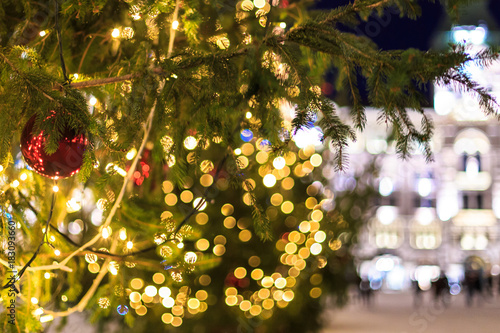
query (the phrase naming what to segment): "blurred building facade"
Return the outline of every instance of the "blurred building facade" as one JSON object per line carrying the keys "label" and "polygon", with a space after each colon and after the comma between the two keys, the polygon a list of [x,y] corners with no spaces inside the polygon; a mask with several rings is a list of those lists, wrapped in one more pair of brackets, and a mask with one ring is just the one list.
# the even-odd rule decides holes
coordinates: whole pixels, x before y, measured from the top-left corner
{"label": "blurred building facade", "polygon": [[[350,160],[349,173],[336,175],[332,183],[336,191],[348,190],[354,174],[361,172],[370,159],[375,159],[380,171],[373,180],[380,193],[380,198],[370,220],[359,235],[358,245],[352,250],[359,261],[359,273],[364,278],[369,278],[374,288],[403,289],[410,286],[411,280],[417,280],[423,289],[430,287],[431,281],[439,276],[441,270],[445,272],[450,281],[461,281],[466,270],[479,270],[487,274],[499,275],[500,271],[500,127],[498,119],[484,115],[473,95],[455,92],[452,88],[435,86],[434,91],[434,108],[425,111],[434,118],[435,132],[432,143],[435,161],[428,163],[418,149],[410,160],[404,161],[395,154],[395,148],[388,139],[388,129],[382,124],[377,124],[377,109],[368,110],[368,121],[366,130],[358,135],[358,140],[350,146]],[[447,36],[457,42],[466,43],[471,53],[484,49],[488,31],[486,25],[455,27]],[[464,69],[477,81],[488,89],[493,95],[500,96],[500,64],[496,63],[487,69],[483,69],[473,64]],[[416,113],[413,120],[416,125],[420,123]]]}

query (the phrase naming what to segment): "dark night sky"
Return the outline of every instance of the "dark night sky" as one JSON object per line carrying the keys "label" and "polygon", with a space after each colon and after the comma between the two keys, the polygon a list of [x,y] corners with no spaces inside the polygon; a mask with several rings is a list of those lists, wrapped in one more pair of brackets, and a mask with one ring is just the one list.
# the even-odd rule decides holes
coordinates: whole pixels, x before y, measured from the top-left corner
{"label": "dark night sky", "polygon": [[[419,2],[422,8],[422,15],[417,20],[413,20],[406,18],[400,18],[398,13],[394,11],[386,10],[382,18],[372,15],[367,22],[362,22],[355,32],[359,35],[363,34],[371,38],[380,48],[385,50],[415,48],[422,50],[427,50],[431,48],[435,37],[437,33],[443,30],[450,30],[451,24],[447,19],[447,15],[441,4],[434,4],[429,1],[423,0]],[[500,0],[490,0],[488,4],[488,12],[495,21],[498,27],[500,27]],[[315,6],[319,9],[324,9],[347,4],[353,0],[322,0]],[[324,87],[324,92],[330,97],[334,99],[340,97],[336,92],[331,90],[332,86],[328,85]],[[327,82],[334,82],[335,72],[328,72],[325,77]],[[429,102],[432,100],[430,87],[427,87],[427,91],[424,92]],[[359,77],[360,89],[364,90],[364,80]],[[361,93],[363,98],[367,104],[366,93]]]}
{"label": "dark night sky", "polygon": [[[434,4],[429,1],[419,1],[422,8],[422,16],[416,20],[412,20],[407,18],[400,18],[398,14],[387,11],[383,18],[379,19],[373,16],[367,22],[363,22],[357,31],[361,32],[370,37],[378,44],[380,48],[387,50],[394,49],[404,49],[412,47],[423,50],[430,48],[434,34],[438,32],[440,28],[443,28],[442,23],[446,18],[446,13],[440,4]],[[488,4],[488,9],[489,13],[495,20],[500,28],[500,0],[490,0]],[[321,0],[317,6],[319,8],[332,8],[332,5],[338,6],[347,4],[353,0]]]}

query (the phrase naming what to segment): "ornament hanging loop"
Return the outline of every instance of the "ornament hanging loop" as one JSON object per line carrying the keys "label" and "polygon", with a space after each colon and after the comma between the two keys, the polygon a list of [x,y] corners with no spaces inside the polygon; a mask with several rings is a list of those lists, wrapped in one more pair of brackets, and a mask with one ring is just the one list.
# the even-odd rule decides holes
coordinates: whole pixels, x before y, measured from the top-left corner
{"label": "ornament hanging loop", "polygon": [[66,67],[63,54],[63,49],[61,32],[61,28],[59,22],[59,2],[58,0],[54,0],[55,4],[55,27],[57,34],[59,53],[62,71],[64,79],[64,85],[69,85],[71,82],[67,75]]}

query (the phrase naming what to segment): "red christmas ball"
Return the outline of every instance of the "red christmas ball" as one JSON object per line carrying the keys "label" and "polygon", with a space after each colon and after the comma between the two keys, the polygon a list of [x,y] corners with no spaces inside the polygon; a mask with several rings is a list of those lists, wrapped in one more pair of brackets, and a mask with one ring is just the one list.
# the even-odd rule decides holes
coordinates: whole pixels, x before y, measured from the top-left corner
{"label": "red christmas ball", "polygon": [[27,164],[34,170],[41,175],[53,179],[57,179],[69,177],[73,175],[79,171],[83,162],[83,155],[88,142],[84,134],[77,134],[73,129],[67,128],[63,133],[63,137],[59,143],[59,147],[56,152],[50,155],[46,154],[44,150],[44,146],[46,140],[43,136],[43,131],[35,135],[32,134],[35,121],[35,115],[29,119],[24,128],[21,137],[21,152]]}

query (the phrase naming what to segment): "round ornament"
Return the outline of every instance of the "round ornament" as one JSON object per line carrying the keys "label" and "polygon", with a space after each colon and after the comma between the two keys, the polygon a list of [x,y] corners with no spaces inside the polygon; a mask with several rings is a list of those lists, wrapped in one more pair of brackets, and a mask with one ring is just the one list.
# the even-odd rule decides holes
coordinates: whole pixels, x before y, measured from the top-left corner
{"label": "round ornament", "polygon": [[29,119],[24,128],[21,137],[21,152],[27,164],[35,171],[41,175],[53,179],[57,179],[70,177],[79,171],[83,161],[83,155],[88,142],[84,134],[78,134],[72,129],[68,128],[64,130],[62,139],[60,140],[58,148],[55,153],[49,155],[44,151],[44,147],[46,140],[43,136],[43,130],[36,135],[32,134],[35,121],[35,115]]}

